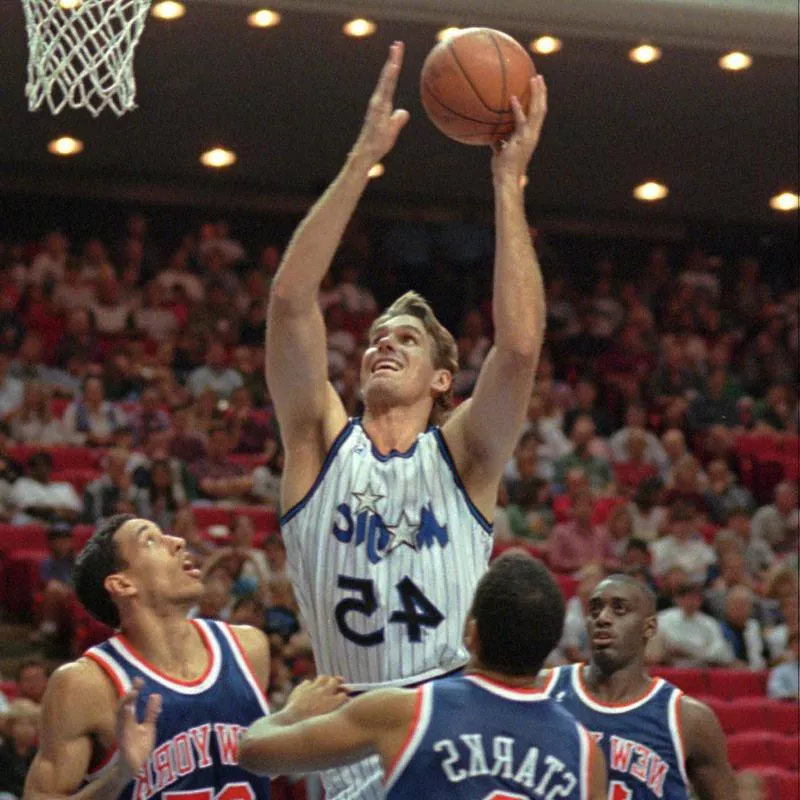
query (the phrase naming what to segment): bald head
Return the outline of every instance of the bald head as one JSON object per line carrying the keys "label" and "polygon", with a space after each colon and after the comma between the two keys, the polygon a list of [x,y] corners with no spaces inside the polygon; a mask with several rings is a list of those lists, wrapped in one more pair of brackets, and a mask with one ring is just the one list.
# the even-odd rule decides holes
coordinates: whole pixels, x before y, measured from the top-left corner
{"label": "bald head", "polygon": [[599,583],[598,588],[613,583],[622,585],[633,589],[638,593],[642,610],[645,616],[650,616],[656,614],[656,597],[652,590],[644,583],[633,576],[623,573],[613,573]]}

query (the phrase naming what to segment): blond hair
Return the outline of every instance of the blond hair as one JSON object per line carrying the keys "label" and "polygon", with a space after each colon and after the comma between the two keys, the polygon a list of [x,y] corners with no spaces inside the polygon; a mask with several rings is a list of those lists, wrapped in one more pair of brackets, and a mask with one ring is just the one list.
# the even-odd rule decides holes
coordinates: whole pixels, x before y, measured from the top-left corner
{"label": "blond hair", "polygon": [[[371,340],[375,330],[393,318],[403,315],[410,315],[420,320],[433,343],[432,358],[435,369],[446,369],[454,376],[458,370],[458,348],[453,336],[436,317],[429,303],[419,293],[408,291],[393,303],[370,325],[369,336]],[[452,409],[454,404],[452,387],[436,396],[430,418],[430,423],[436,425],[441,424]]]}

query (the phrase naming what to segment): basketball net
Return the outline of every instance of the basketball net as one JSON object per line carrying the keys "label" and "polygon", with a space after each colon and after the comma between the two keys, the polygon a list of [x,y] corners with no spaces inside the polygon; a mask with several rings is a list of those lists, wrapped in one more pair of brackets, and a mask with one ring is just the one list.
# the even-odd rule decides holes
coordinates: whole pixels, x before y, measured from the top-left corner
{"label": "basketball net", "polygon": [[26,92],[29,111],[38,110],[45,101],[54,115],[68,107],[74,109],[87,108],[94,117],[108,106],[118,117],[135,108],[136,87],[133,68],[133,58],[152,0],[23,0],[29,52]]}

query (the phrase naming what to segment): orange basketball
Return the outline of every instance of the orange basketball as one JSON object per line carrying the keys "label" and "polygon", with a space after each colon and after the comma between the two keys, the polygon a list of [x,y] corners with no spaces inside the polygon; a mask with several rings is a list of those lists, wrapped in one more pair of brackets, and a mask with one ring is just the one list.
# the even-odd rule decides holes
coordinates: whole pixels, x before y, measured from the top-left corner
{"label": "orange basketball", "polygon": [[510,99],[515,94],[526,111],[530,100],[530,79],[536,75],[535,67],[526,50],[513,38],[499,31],[487,28],[468,28],[457,32],[434,47],[425,60],[421,73],[420,86],[422,103],[433,124],[448,137],[465,144],[486,145],[507,137],[513,132],[515,124]]}

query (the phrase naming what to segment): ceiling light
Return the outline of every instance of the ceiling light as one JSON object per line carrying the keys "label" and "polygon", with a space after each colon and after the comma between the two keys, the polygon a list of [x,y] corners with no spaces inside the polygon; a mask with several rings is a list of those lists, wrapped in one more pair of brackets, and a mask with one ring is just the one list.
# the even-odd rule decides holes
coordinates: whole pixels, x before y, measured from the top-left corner
{"label": "ceiling light", "polygon": [[380,177],[384,174],[385,170],[383,163],[378,162],[371,167],[368,173],[368,178],[374,179]]}
{"label": "ceiling light", "polygon": [[59,0],[59,5],[61,9],[66,10],[75,10],[82,4],[83,0]]}
{"label": "ceiling light", "polygon": [[441,29],[437,32],[436,36],[436,40],[440,42],[444,41],[460,31],[460,28],[452,26]]}
{"label": "ceiling light", "polygon": [[549,35],[544,35],[533,40],[530,45],[530,48],[533,52],[544,55],[551,54],[560,51],[563,45],[562,41],[559,39]]}
{"label": "ceiling light", "polygon": [[633,190],[633,194],[636,199],[646,202],[654,202],[665,198],[669,193],[668,188],[663,184],[653,181],[648,181],[638,186]]}
{"label": "ceiling light", "polygon": [[771,208],[777,211],[786,212],[795,211],[800,209],[800,198],[797,193],[787,191],[776,195],[771,198],[769,203]]}
{"label": "ceiling light", "polygon": [[720,67],[726,70],[733,71],[739,71],[749,68],[752,64],[753,60],[751,56],[745,53],[738,51],[733,51],[721,57],[718,62]]}
{"label": "ceiling light", "polygon": [[52,154],[60,156],[69,156],[76,155],[83,151],[85,145],[82,141],[70,136],[63,136],[48,142],[48,151]]}
{"label": "ceiling light", "polygon": [[628,55],[630,60],[640,64],[646,64],[654,62],[660,59],[662,54],[661,49],[649,44],[643,44],[631,49]]}
{"label": "ceiling light", "polygon": [[362,18],[358,18],[350,21],[343,26],[343,30],[346,35],[357,38],[361,38],[366,37],[374,33],[376,29],[375,23]]}
{"label": "ceiling light", "polygon": [[200,156],[200,162],[205,166],[213,168],[222,168],[230,166],[236,162],[237,158],[235,153],[227,149],[220,147],[216,147],[206,151]]}
{"label": "ceiling light", "polygon": [[278,12],[268,9],[260,9],[250,14],[247,19],[248,23],[251,27],[262,28],[266,28],[273,27],[279,24],[281,20],[281,16]]}
{"label": "ceiling light", "polygon": [[154,5],[151,12],[154,17],[163,20],[174,20],[183,17],[187,9],[184,4],[175,0],[163,0]]}

